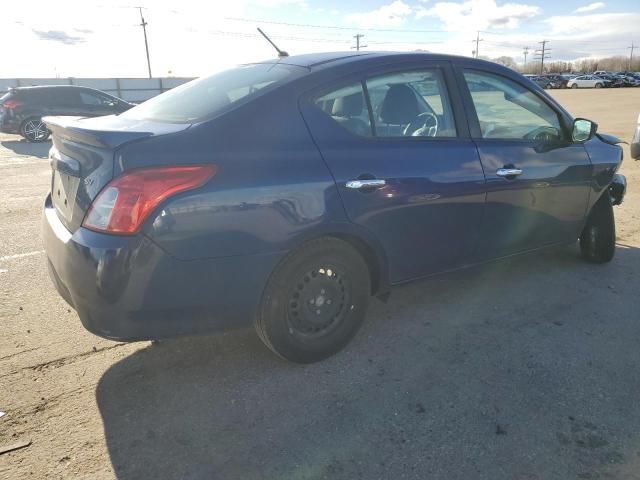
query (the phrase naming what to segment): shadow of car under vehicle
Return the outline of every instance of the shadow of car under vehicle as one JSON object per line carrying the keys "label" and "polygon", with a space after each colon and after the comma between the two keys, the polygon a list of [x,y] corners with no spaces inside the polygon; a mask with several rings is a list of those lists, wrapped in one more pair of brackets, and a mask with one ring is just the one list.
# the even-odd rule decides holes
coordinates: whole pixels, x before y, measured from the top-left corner
{"label": "shadow of car under vehicle", "polygon": [[51,141],[39,142],[29,142],[23,139],[18,140],[6,140],[0,141],[0,145],[14,152],[15,154],[40,158],[48,158],[49,151],[51,147]]}
{"label": "shadow of car under vehicle", "polygon": [[[614,468],[607,459],[611,455],[624,455],[624,438],[633,446],[639,439],[640,417],[633,413],[640,390],[640,382],[628,381],[637,377],[639,324],[633,302],[621,300],[637,296],[640,249],[618,245],[616,257],[611,265],[592,265],[582,262],[573,248],[503,261],[396,288],[388,303],[373,302],[363,329],[344,352],[323,362],[305,366],[283,363],[264,348],[253,332],[245,330],[224,335],[173,340],[143,349],[113,365],[101,378],[96,393],[114,473],[119,479],[284,478],[552,478],[551,470],[580,474]],[[604,441],[598,451],[586,449],[575,425],[588,419]]]}

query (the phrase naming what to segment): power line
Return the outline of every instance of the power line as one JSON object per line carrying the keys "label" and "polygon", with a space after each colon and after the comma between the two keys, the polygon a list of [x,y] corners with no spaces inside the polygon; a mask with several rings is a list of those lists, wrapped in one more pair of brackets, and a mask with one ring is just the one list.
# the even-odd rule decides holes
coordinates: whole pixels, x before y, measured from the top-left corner
{"label": "power line", "polygon": [[527,46],[525,46],[523,51],[524,59],[524,67],[526,67],[527,60],[527,56],[529,52],[529,47]]}
{"label": "power line", "polygon": [[344,30],[353,31],[361,30],[368,31],[388,32],[411,33],[451,33],[447,30],[434,30],[412,29],[401,29],[379,28],[368,28],[348,27],[332,25],[325,25],[309,24],[285,22],[271,21],[237,17],[225,17],[225,20],[237,21],[241,22],[262,23],[287,26],[301,27]]}
{"label": "power line", "polygon": [[632,69],[633,54],[635,46],[632,40],[631,46],[627,48],[630,49],[629,65],[628,70],[631,71]]}

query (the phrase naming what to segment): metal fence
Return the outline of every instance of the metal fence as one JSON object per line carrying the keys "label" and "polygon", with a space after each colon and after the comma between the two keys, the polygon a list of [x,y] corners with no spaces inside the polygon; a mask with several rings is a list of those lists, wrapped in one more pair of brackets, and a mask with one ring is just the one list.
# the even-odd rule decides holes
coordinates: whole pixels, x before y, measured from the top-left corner
{"label": "metal fence", "polygon": [[0,79],[0,93],[14,87],[49,85],[77,85],[97,89],[131,102],[141,102],[177,86],[192,80],[192,78],[180,77],[167,77],[163,78],[50,78],[24,78]]}

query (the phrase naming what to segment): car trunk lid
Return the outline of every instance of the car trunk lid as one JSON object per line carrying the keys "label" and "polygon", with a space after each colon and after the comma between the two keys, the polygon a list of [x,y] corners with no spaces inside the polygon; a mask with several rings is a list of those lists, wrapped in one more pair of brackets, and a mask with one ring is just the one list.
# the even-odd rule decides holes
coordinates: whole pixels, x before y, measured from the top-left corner
{"label": "car trunk lid", "polygon": [[50,153],[50,160],[52,169],[51,192],[52,203],[61,221],[71,232],[75,232],[81,225],[84,217],[92,202],[102,189],[114,176],[114,161],[117,150],[126,144],[159,135],[174,133],[189,128],[190,124],[170,124],[124,119],[114,116],[87,119],[75,117],[47,117],[43,119],[52,133],[52,147]]}

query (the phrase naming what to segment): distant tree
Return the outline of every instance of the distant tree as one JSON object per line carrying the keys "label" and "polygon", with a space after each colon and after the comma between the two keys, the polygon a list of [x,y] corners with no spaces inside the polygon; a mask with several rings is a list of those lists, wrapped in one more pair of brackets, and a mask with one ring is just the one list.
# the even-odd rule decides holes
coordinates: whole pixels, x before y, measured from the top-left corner
{"label": "distant tree", "polygon": [[491,60],[494,62],[499,64],[510,68],[516,70],[517,68],[517,64],[513,58],[508,56],[501,56]]}

